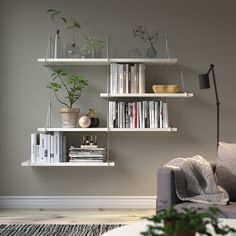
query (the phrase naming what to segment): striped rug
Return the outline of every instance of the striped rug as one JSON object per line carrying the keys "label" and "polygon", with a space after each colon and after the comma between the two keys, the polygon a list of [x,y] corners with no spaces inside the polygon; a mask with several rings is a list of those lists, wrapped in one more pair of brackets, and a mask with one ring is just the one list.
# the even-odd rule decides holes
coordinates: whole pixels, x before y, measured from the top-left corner
{"label": "striped rug", "polygon": [[116,228],[121,226],[123,225],[117,225],[95,224],[91,224],[85,225],[87,224],[75,225],[60,225],[54,224],[56,225],[38,224],[10,224],[8,225],[0,225],[0,235],[3,236],[99,236],[108,231]]}

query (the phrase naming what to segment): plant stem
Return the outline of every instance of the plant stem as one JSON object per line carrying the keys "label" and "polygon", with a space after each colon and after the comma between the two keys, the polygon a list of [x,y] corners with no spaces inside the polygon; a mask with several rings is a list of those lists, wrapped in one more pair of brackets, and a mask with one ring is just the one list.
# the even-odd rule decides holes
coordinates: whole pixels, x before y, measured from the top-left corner
{"label": "plant stem", "polygon": [[[61,76],[60,74],[59,77],[59,78],[61,82],[66,90],[69,96],[69,94],[70,94],[68,89]],[[73,103],[72,102],[70,96],[69,97],[70,107],[68,108],[71,108]],[[71,105],[71,103],[72,103],[72,104]],[[68,106],[68,105],[67,104],[67,106]]]}
{"label": "plant stem", "polygon": [[151,38],[149,36],[148,40],[150,41],[151,47],[155,55],[157,55],[156,49],[154,48]]}
{"label": "plant stem", "polygon": [[72,108],[70,107],[65,103],[60,100],[57,95],[55,91],[55,96],[58,101],[59,102],[64,105],[65,105],[69,108]]}

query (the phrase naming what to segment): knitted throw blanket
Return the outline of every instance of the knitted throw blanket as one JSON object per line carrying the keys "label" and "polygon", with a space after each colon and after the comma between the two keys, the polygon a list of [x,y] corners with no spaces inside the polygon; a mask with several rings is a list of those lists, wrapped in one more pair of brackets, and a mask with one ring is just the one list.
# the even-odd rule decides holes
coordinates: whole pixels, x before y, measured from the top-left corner
{"label": "knitted throw blanket", "polygon": [[184,201],[188,201],[200,203],[213,204],[226,205],[229,200],[229,196],[227,192],[221,187],[216,184],[216,182],[213,171],[210,165],[204,158],[199,155],[197,155],[191,158],[177,158],[167,163],[164,167],[173,169],[175,174],[176,193],[180,200]]}

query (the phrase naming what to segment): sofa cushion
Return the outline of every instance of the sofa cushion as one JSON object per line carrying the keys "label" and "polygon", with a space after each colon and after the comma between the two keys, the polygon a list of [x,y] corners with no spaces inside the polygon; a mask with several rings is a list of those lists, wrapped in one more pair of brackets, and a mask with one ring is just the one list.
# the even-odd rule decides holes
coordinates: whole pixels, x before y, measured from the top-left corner
{"label": "sofa cushion", "polygon": [[216,179],[218,184],[222,187],[228,192],[230,197],[230,201],[236,201],[236,144],[228,143],[224,143],[220,142],[219,144],[218,151],[218,156],[216,166]]}
{"label": "sofa cushion", "polygon": [[220,218],[231,218],[236,219],[236,202],[229,202],[229,204],[227,205],[216,205],[204,204],[188,202],[185,202],[178,204],[174,207],[179,211],[181,211],[185,208],[189,208],[198,209],[201,211],[204,211],[208,209],[210,207],[216,207],[220,209],[220,214],[217,216]]}

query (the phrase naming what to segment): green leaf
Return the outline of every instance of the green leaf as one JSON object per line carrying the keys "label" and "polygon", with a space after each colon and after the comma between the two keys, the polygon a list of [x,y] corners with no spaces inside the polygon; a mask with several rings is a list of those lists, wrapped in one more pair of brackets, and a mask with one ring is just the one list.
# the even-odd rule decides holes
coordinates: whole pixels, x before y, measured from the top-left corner
{"label": "green leaf", "polygon": [[56,12],[56,10],[54,9],[49,9],[48,8],[47,13],[53,12]]}
{"label": "green leaf", "polygon": [[60,19],[64,21],[65,25],[67,22],[67,21],[64,17],[60,17]]}
{"label": "green leaf", "polygon": [[68,26],[66,29],[67,30],[75,28],[72,26]]}
{"label": "green leaf", "polygon": [[81,27],[79,22],[75,20],[74,21],[74,25],[76,28],[80,28]]}

